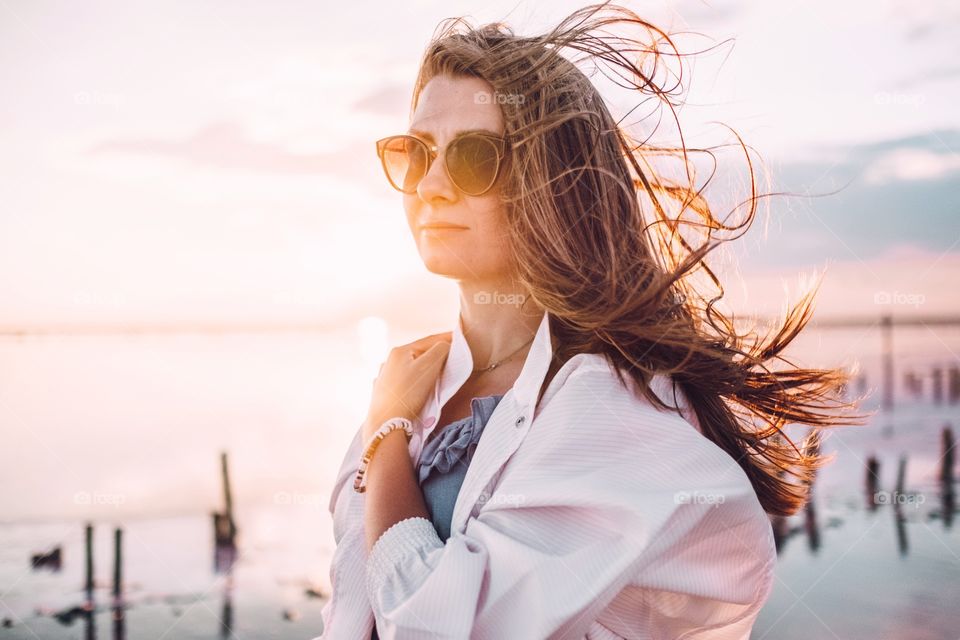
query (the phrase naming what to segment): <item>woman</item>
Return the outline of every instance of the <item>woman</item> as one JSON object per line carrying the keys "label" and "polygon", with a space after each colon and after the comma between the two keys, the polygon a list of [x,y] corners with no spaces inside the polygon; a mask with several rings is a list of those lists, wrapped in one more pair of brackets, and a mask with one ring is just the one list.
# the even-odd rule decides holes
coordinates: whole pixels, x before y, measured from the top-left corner
{"label": "woman", "polygon": [[[757,195],[742,225],[721,225],[692,185],[673,185],[650,169],[650,157],[672,151],[634,144],[615,122],[593,84],[560,50],[581,51],[613,65],[638,89],[670,103],[651,70],[625,56],[640,43],[609,35],[610,26],[639,27],[658,40],[644,53],[655,68],[667,36],[626,9],[607,3],[578,10],[544,37],[519,37],[500,24],[476,28],[455,20],[437,34],[426,51],[414,89],[409,131],[377,142],[387,179],[399,191],[419,254],[428,270],[459,282],[460,310],[452,330],[392,350],[375,383],[369,412],[345,456],[330,502],[337,545],[330,572],[334,592],[323,610],[324,638],[701,638],[746,639],[772,584],[776,553],[768,514],[793,514],[805,501],[808,480],[824,460],[816,453],[817,427],[840,423],[842,371],[768,367],[810,317],[810,292],[771,339],[738,333],[713,303],[692,281],[698,270],[714,278],[704,260],[719,231],[744,231],[752,221]],[[814,426],[803,454],[780,431],[787,422]],[[690,229],[705,236],[699,247],[690,245]]]}

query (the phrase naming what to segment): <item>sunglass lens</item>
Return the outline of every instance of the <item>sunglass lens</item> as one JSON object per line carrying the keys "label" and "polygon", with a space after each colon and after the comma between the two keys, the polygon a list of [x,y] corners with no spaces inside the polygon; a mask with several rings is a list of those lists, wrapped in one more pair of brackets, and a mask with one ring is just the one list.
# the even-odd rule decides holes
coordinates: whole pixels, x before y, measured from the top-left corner
{"label": "sunglass lens", "polygon": [[388,178],[395,188],[408,193],[414,193],[420,181],[426,173],[428,160],[426,146],[411,137],[399,136],[389,140],[383,148],[383,165]]}
{"label": "sunglass lens", "polygon": [[480,136],[465,136],[454,141],[446,151],[446,164],[450,177],[457,187],[467,194],[472,195],[481,194],[491,187],[496,177],[499,162],[497,145],[491,140]]}

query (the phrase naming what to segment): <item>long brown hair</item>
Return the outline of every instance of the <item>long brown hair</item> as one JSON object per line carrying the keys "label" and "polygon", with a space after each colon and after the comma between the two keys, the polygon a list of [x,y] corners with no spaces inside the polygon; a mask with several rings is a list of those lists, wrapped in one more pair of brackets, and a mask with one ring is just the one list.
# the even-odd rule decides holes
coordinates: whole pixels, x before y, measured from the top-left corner
{"label": "long brown hair", "polygon": [[[576,353],[599,353],[613,363],[620,376],[628,374],[653,404],[668,408],[648,385],[653,375],[669,374],[695,411],[702,432],[731,456],[745,471],[767,513],[791,515],[806,502],[815,471],[833,458],[820,454],[820,428],[863,421],[842,398],[849,374],[839,369],[799,368],[780,354],[810,320],[816,286],[788,311],[784,323],[760,337],[755,327],[739,334],[732,319],[715,308],[724,289],[704,258],[718,245],[741,236],[753,223],[759,199],[773,194],[758,194],[754,169],[747,146],[736,136],[749,165],[750,197],[732,210],[747,208],[742,220],[734,224],[715,216],[696,181],[688,152],[712,153],[712,149],[687,149],[681,133],[679,146],[663,147],[632,139],[611,114],[597,88],[564,52],[589,56],[609,69],[629,88],[666,106],[676,122],[675,95],[682,82],[664,87],[665,58],[682,59],[669,35],[624,7],[606,2],[576,10],[546,34],[523,38],[502,22],[475,27],[460,17],[442,22],[425,50],[413,92],[412,111],[426,82],[439,74],[482,78],[492,86],[505,120],[505,137],[513,146],[500,184],[518,278],[532,298],[552,315],[556,362],[563,362]],[[686,179],[671,179],[653,169],[653,160],[679,159]],[[790,423],[812,426],[799,447],[781,429]],[[638,28],[651,42],[612,33],[614,27]]]}

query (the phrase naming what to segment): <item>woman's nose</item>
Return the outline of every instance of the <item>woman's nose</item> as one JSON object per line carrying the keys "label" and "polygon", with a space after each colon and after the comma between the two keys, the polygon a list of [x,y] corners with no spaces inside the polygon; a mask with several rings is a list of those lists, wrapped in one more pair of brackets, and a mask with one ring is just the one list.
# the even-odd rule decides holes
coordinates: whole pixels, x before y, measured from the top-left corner
{"label": "woman's nose", "polygon": [[444,166],[444,159],[442,152],[431,163],[427,173],[421,180],[417,188],[418,195],[426,202],[434,202],[440,200],[454,201],[458,195],[455,187],[450,180]]}

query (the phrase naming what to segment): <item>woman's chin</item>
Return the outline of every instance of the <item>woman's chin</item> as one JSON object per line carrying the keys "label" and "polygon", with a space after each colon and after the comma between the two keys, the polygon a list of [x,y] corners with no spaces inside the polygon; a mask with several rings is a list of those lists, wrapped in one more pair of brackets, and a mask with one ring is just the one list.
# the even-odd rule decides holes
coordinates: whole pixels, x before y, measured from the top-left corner
{"label": "woman's chin", "polygon": [[430,272],[436,275],[456,279],[469,279],[472,275],[464,263],[455,258],[451,260],[443,258],[429,257],[423,259],[424,266]]}
{"label": "woman's chin", "polygon": [[461,256],[446,250],[435,251],[425,247],[421,247],[420,255],[425,268],[433,274],[456,279],[470,279],[475,277],[476,268],[471,268],[471,259],[467,256]]}

